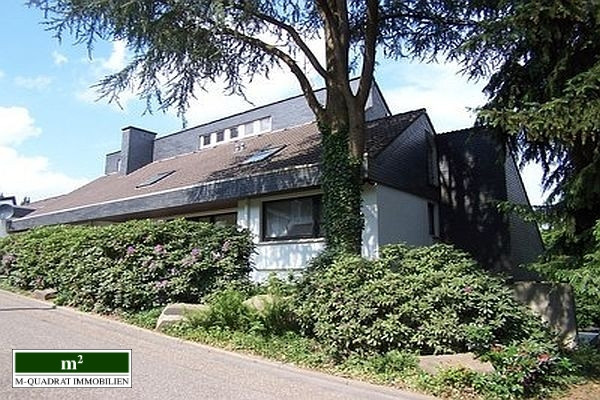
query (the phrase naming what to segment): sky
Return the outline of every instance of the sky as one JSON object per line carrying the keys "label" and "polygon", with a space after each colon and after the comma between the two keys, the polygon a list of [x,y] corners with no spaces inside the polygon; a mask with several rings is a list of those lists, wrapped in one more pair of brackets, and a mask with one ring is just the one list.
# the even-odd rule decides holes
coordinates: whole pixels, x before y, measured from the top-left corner
{"label": "sky", "polygon": [[[129,54],[122,42],[97,42],[91,55],[83,44],[76,45],[69,36],[59,42],[43,25],[43,15],[38,9],[29,9],[19,0],[4,0],[0,17],[0,193],[17,196],[18,200],[28,195],[32,201],[68,192],[103,174],[105,154],[120,149],[121,129],[127,126],[135,126],[165,135],[182,129],[182,121],[174,111],[145,113],[145,103],[129,92],[123,94],[119,105],[98,98],[98,94],[92,86],[104,76],[118,71],[126,65]],[[484,103],[483,82],[470,82],[459,74],[457,65],[439,64],[422,64],[381,60],[374,75],[393,114],[425,107],[438,133],[472,126],[474,118],[471,110]],[[288,72],[276,71],[268,78],[257,78],[247,85],[247,97],[252,104],[239,97],[226,96],[219,84],[210,85],[207,92],[198,93],[185,116],[189,127],[301,93],[299,87]],[[533,204],[541,204],[543,196],[540,186],[541,173],[539,167],[529,164],[522,173],[528,194]],[[310,46],[319,46],[317,41]]]}

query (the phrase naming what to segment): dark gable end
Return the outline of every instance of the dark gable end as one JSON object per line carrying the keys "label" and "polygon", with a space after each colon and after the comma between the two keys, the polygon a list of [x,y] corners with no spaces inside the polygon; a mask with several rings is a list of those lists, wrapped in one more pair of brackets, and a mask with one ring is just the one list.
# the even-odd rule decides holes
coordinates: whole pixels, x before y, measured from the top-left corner
{"label": "dark gable end", "polygon": [[369,124],[369,133],[367,142],[369,149],[369,178],[374,181],[430,200],[437,201],[439,192],[437,186],[429,183],[428,176],[428,140],[433,140],[434,130],[424,109],[420,109],[386,118]]}
{"label": "dark gable end", "polygon": [[509,274],[518,279],[530,277],[517,267],[518,263],[513,260],[511,248],[511,239],[534,241],[539,240],[539,235],[525,235],[528,237],[512,238],[508,215],[498,211],[497,202],[515,199],[507,191],[513,185],[507,183],[507,177],[513,181],[518,170],[507,171],[506,162],[507,158],[506,149],[502,141],[491,132],[482,128],[473,128],[442,134],[436,136],[440,173],[440,235],[443,240],[471,253],[476,259],[493,270]]}

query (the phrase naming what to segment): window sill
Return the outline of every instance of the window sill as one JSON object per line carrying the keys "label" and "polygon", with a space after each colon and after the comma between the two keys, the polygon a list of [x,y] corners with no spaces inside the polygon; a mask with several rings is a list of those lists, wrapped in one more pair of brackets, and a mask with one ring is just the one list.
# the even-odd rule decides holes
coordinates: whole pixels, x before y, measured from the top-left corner
{"label": "window sill", "polygon": [[297,244],[323,243],[325,243],[325,238],[303,238],[301,239],[283,239],[279,240],[275,239],[271,240],[262,240],[257,243],[258,246],[276,245]]}

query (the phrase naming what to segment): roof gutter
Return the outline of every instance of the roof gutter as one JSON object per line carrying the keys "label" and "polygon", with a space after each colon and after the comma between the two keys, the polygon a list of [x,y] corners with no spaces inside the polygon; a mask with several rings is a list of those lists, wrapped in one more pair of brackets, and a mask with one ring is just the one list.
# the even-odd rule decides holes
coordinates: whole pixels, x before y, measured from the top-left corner
{"label": "roof gutter", "polygon": [[309,165],[287,168],[258,175],[207,182],[191,186],[163,191],[150,194],[99,203],[11,220],[8,228],[10,232],[22,231],[38,226],[77,223],[123,216],[194,204],[200,204],[212,202],[219,200],[231,200],[246,197],[269,194],[270,193],[317,186],[320,182],[320,169],[318,163]]}

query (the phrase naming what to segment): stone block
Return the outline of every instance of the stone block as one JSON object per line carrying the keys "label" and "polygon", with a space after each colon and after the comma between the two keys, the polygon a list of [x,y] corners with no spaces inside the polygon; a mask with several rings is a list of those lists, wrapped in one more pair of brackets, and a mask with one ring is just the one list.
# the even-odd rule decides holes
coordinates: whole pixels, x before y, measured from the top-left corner
{"label": "stone block", "polygon": [[562,345],[568,348],[573,348],[576,344],[577,331],[575,315],[575,307],[572,289],[570,285],[550,282],[515,282],[514,287],[516,298],[527,306],[549,324],[552,329],[556,332]]}
{"label": "stone block", "polygon": [[49,300],[55,298],[57,294],[57,290],[52,288],[47,288],[49,289],[38,290],[34,290],[33,295],[33,297],[39,300]]}
{"label": "stone block", "polygon": [[436,374],[439,370],[449,368],[463,368],[482,373],[490,373],[494,371],[493,366],[488,362],[483,362],[476,358],[474,354],[470,353],[458,353],[460,354],[442,355],[435,355],[419,356],[419,364],[420,368],[429,373]]}

